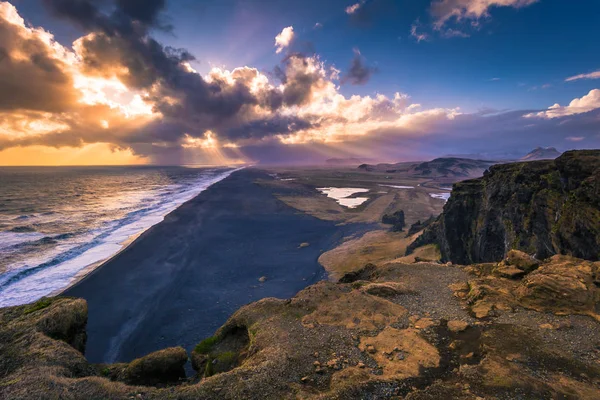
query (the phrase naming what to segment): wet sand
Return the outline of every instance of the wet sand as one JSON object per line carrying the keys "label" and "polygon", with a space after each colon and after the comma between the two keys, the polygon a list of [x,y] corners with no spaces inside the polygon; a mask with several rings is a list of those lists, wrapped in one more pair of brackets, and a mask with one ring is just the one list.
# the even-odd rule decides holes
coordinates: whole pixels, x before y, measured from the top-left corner
{"label": "wet sand", "polygon": [[[240,306],[265,297],[289,298],[307,286],[326,277],[317,260],[321,253],[334,247],[345,236],[367,230],[367,226],[354,224],[341,226],[304,214],[276,199],[272,188],[255,184],[256,179],[273,179],[265,171],[246,169],[237,172],[206,190],[165,217],[164,221],[152,227],[121,252],[63,294],[87,299],[89,308],[87,358],[92,362],[116,362],[127,361],[162,348],[181,345],[190,350],[202,339],[212,335]],[[264,282],[258,282],[263,275],[268,279]],[[311,244],[306,247],[299,247],[304,242]]]}

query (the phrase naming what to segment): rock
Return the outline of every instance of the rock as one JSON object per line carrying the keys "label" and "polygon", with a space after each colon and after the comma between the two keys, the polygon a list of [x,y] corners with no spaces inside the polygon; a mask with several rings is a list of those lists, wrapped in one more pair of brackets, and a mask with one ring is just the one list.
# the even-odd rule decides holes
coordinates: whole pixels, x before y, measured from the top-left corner
{"label": "rock", "polygon": [[447,325],[449,330],[454,333],[458,333],[463,331],[467,329],[469,325],[467,322],[463,321],[455,320],[451,320],[453,321],[448,321]]}
{"label": "rock", "polygon": [[139,385],[153,385],[173,383],[185,378],[185,373],[184,366],[188,359],[186,351],[181,347],[174,347],[158,351],[137,359],[128,364],[123,373],[122,380],[130,384]]}
{"label": "rock", "polygon": [[374,346],[369,344],[369,345],[366,346],[366,351],[371,354],[377,353],[376,352],[376,350]]}
{"label": "rock", "polygon": [[490,316],[493,309],[493,305],[489,303],[482,301],[479,302],[470,308],[476,318],[485,318]]}
{"label": "rock", "polygon": [[430,318],[421,318],[414,323],[414,327],[417,329],[426,329],[432,326],[436,325],[436,323]]}
{"label": "rock", "polygon": [[303,383],[307,383],[310,379],[309,376],[305,376],[301,378],[301,382]]}
{"label": "rock", "polygon": [[384,283],[370,283],[361,287],[360,290],[371,295],[385,298],[392,297],[403,294],[412,294],[416,293],[412,290],[408,289],[403,285],[398,283],[390,282]]}
{"label": "rock", "polygon": [[545,264],[524,278],[515,293],[521,305],[540,311],[549,311],[561,313],[586,312],[593,313],[598,295],[598,289],[593,281],[591,263],[566,257],[556,256],[551,259],[550,264]]}
{"label": "rock", "polygon": [[376,272],[377,266],[370,263],[356,271],[351,272],[347,273],[339,279],[339,283],[352,283],[361,280],[369,280],[372,275]]}
{"label": "rock", "polygon": [[366,366],[363,362],[359,362],[357,365],[357,367],[361,368],[361,369],[366,367]]}
{"label": "rock", "polygon": [[267,279],[267,277],[265,276],[261,276],[258,280],[259,282],[264,283]]}
{"label": "rock", "polygon": [[541,329],[546,329],[551,330],[556,328],[551,324],[547,323],[543,323],[545,324],[540,324],[539,327]]}
{"label": "rock", "polygon": [[569,321],[561,321],[556,327],[557,330],[568,330],[573,328],[573,326],[571,322]]}
{"label": "rock", "polygon": [[503,278],[512,279],[519,279],[526,275],[526,271],[523,270],[511,265],[499,265],[494,272],[499,276]]}
{"label": "rock", "polygon": [[528,273],[538,268],[540,264],[540,261],[533,257],[519,250],[512,249],[508,253],[506,259],[507,264]]}

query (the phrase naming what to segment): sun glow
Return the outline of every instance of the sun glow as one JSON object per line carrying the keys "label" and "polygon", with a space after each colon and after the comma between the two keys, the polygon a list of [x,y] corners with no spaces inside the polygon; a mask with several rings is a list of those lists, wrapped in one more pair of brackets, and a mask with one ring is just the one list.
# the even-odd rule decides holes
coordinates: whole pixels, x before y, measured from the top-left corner
{"label": "sun glow", "polygon": [[153,115],[152,106],[144,101],[141,94],[132,92],[120,81],[116,77],[108,78],[86,76],[82,74],[77,74],[74,78],[74,88],[78,90],[81,94],[80,103],[90,105],[104,104],[115,110],[119,111],[125,118],[130,118],[141,115]]}

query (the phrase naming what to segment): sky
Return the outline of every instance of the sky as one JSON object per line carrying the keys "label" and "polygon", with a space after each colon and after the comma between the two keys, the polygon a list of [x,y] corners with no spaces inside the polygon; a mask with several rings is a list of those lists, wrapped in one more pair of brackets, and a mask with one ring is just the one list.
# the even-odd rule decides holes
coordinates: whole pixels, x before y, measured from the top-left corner
{"label": "sky", "polygon": [[320,163],[329,158],[357,157],[389,161],[422,160],[445,155],[463,155],[482,158],[518,158],[537,146],[552,146],[560,150],[600,147],[600,3],[596,0],[309,0],[299,1],[253,0],[0,0],[0,165],[159,164]]}

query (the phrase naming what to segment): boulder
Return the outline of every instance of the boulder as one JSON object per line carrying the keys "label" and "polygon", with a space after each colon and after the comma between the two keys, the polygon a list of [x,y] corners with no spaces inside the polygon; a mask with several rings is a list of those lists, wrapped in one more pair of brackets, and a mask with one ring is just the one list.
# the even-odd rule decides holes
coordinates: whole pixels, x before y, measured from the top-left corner
{"label": "boulder", "polygon": [[512,279],[519,279],[526,275],[525,271],[512,265],[505,265],[502,263],[500,263],[494,272],[499,276],[503,278]]}
{"label": "boulder", "polygon": [[521,305],[540,311],[550,311],[559,313],[588,312],[593,313],[596,303],[599,299],[599,291],[594,283],[593,270],[594,263],[587,262],[560,256],[554,256],[552,260],[527,276],[516,291],[516,295]]}
{"label": "boulder", "polygon": [[417,294],[414,290],[409,289],[404,285],[398,283],[392,282],[387,282],[383,283],[370,283],[365,285],[360,288],[361,291],[371,295],[387,298],[405,294]]}
{"label": "boulder", "polygon": [[468,322],[456,320],[450,320],[452,321],[448,321],[447,325],[450,332],[457,333],[465,331],[469,326]]}
{"label": "boulder", "polygon": [[181,347],[174,347],[158,351],[132,361],[124,370],[121,380],[129,384],[153,386],[164,384],[175,383],[186,377],[184,367],[188,359],[186,351]]}
{"label": "boulder", "polygon": [[540,264],[540,261],[533,257],[519,250],[515,250],[513,249],[508,252],[506,259],[506,264],[517,268],[527,273],[528,273],[538,268]]}

